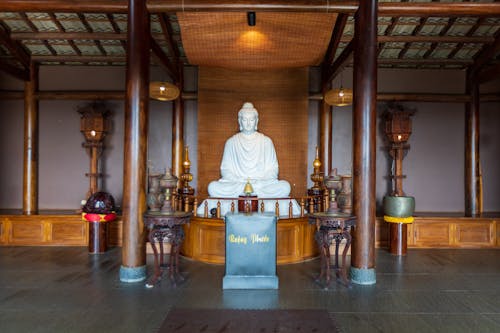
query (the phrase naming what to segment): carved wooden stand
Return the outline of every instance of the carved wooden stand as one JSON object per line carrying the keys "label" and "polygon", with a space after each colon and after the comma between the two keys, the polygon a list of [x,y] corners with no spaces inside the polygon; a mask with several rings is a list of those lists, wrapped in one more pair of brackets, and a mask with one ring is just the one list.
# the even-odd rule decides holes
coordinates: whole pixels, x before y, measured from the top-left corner
{"label": "carved wooden stand", "polygon": [[[169,277],[174,287],[178,280],[183,282],[184,278],[179,272],[179,253],[180,247],[184,238],[184,233],[182,225],[189,223],[192,213],[188,212],[181,212],[177,211],[172,213],[149,212],[144,215],[144,222],[145,226],[149,231],[148,237],[154,253],[154,275],[146,284],[146,288],[152,288],[161,279],[162,271],[161,267],[164,267],[164,255],[163,242],[169,242],[171,245],[169,260]],[[159,243],[160,249],[159,254],[155,243]]]}
{"label": "carved wooden stand", "polygon": [[[350,280],[347,276],[346,256],[351,243],[351,238],[350,231],[351,227],[355,226],[356,217],[348,214],[340,213],[334,213],[320,212],[309,215],[309,224],[315,224],[317,228],[315,239],[319,247],[321,259],[321,268],[320,273],[316,280],[319,284],[323,279],[325,280],[324,287],[326,290],[328,288],[331,280],[330,271],[330,266],[331,258],[330,247],[335,240],[335,265],[333,268],[336,272],[336,277],[340,279],[346,287],[350,287]],[[342,266],[339,266],[338,259],[339,245],[343,238],[347,240],[342,256]]]}

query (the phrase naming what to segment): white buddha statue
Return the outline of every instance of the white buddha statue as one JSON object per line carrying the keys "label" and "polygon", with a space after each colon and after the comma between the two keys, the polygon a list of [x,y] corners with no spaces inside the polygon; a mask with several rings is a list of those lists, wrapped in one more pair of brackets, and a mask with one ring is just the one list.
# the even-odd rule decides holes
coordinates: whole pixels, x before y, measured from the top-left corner
{"label": "white buddha statue", "polygon": [[244,185],[249,181],[253,188],[253,193],[259,197],[270,198],[287,197],[290,193],[290,184],[286,181],[282,180],[278,180],[278,172],[279,168],[275,149],[272,140],[268,137],[261,133],[257,132],[258,118],[258,112],[251,103],[245,103],[242,108],[238,113],[238,121],[240,128],[240,132],[234,135],[226,141],[220,168],[222,178],[217,181],[212,181],[208,187],[208,192],[211,197],[237,197],[243,194]]}
{"label": "white buddha statue", "polygon": [[[264,200],[264,211],[269,212],[275,212],[277,200],[279,204],[280,215],[288,215],[291,203],[294,215],[298,215],[301,209],[295,199],[286,199],[290,194],[290,184],[286,181],[277,179],[279,168],[275,150],[272,140],[264,134],[257,132],[258,114],[252,103],[246,102],[238,113],[238,121],[240,128],[240,132],[232,136],[226,141],[220,168],[221,176],[219,180],[210,182],[208,188],[209,198],[200,205],[197,212],[200,215],[204,213],[205,204],[209,211],[220,203],[221,211],[221,217],[231,210],[231,200],[220,200],[211,198],[237,198],[244,193],[245,186],[249,181],[253,189],[253,194],[260,198],[267,198],[272,200]],[[281,200],[270,198],[286,198]]]}

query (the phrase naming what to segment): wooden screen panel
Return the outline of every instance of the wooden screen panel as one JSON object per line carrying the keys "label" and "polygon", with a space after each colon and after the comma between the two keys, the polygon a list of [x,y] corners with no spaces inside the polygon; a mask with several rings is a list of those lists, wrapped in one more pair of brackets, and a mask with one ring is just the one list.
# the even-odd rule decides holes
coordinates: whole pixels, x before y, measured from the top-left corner
{"label": "wooden screen panel", "polygon": [[306,193],[307,179],[308,104],[308,68],[297,68],[284,70],[264,71],[241,71],[209,67],[199,67],[198,103],[198,195],[203,198],[208,196],[207,187],[209,182],[220,178],[220,165],[225,141],[231,136],[239,131],[237,119],[237,114],[244,102],[252,102],[259,113],[258,131],[268,136],[272,139],[276,149],[279,166],[279,179],[287,180],[292,188],[291,196],[298,197],[302,196]]}

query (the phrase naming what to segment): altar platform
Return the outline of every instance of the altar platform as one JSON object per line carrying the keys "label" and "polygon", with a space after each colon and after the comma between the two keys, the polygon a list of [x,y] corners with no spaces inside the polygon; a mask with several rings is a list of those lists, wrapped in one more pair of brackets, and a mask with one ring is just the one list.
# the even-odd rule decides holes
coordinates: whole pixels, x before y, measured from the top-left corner
{"label": "altar platform", "polygon": [[[408,248],[500,248],[500,213],[487,213],[480,217],[468,218],[459,213],[415,213],[415,222],[408,225]],[[82,220],[80,214],[75,211],[62,210],[52,211],[41,211],[41,215],[22,215],[20,210],[0,210],[0,245],[5,246],[88,246],[88,223]],[[197,217],[193,217],[189,225],[185,226],[186,239],[180,253],[184,256],[202,262],[218,264],[224,263],[224,219]],[[317,256],[318,252],[314,239],[314,226],[308,225],[307,216],[300,218],[280,218],[277,224],[277,264],[284,264],[304,261]],[[121,246],[122,224],[121,215],[116,220],[108,223],[107,243],[109,247]],[[388,247],[388,226],[381,217],[377,217],[375,235],[376,247],[383,248]]]}

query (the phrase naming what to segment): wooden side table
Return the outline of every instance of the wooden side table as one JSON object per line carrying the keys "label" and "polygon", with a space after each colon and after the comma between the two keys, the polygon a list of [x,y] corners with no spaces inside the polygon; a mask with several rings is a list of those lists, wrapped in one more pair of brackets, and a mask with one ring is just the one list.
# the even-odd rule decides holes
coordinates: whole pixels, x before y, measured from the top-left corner
{"label": "wooden side table", "polygon": [[[192,213],[188,212],[175,211],[170,213],[158,212],[147,212],[144,216],[144,222],[145,226],[149,231],[148,238],[154,253],[154,275],[146,284],[146,288],[151,288],[161,279],[164,255],[163,242],[169,242],[171,245],[169,260],[169,277],[174,287],[178,280],[184,279],[179,272],[179,255],[180,247],[184,238],[184,233],[182,225],[189,223]],[[155,243],[159,243],[160,252],[159,254]]]}
{"label": "wooden side table", "polygon": [[[322,279],[325,278],[325,288],[328,288],[331,279],[330,272],[330,264],[331,260],[330,247],[335,240],[335,264],[334,268],[336,272],[336,277],[341,279],[345,286],[350,287],[350,280],[347,276],[346,257],[348,251],[351,243],[351,236],[350,231],[351,227],[355,226],[356,221],[356,217],[345,213],[339,213],[317,212],[309,215],[309,223],[316,225],[317,230],[315,235],[315,239],[319,247],[321,259],[321,266],[320,273],[316,280],[317,282],[321,283]],[[342,266],[339,266],[338,259],[339,246],[342,239],[346,239],[346,245],[342,254]]]}

